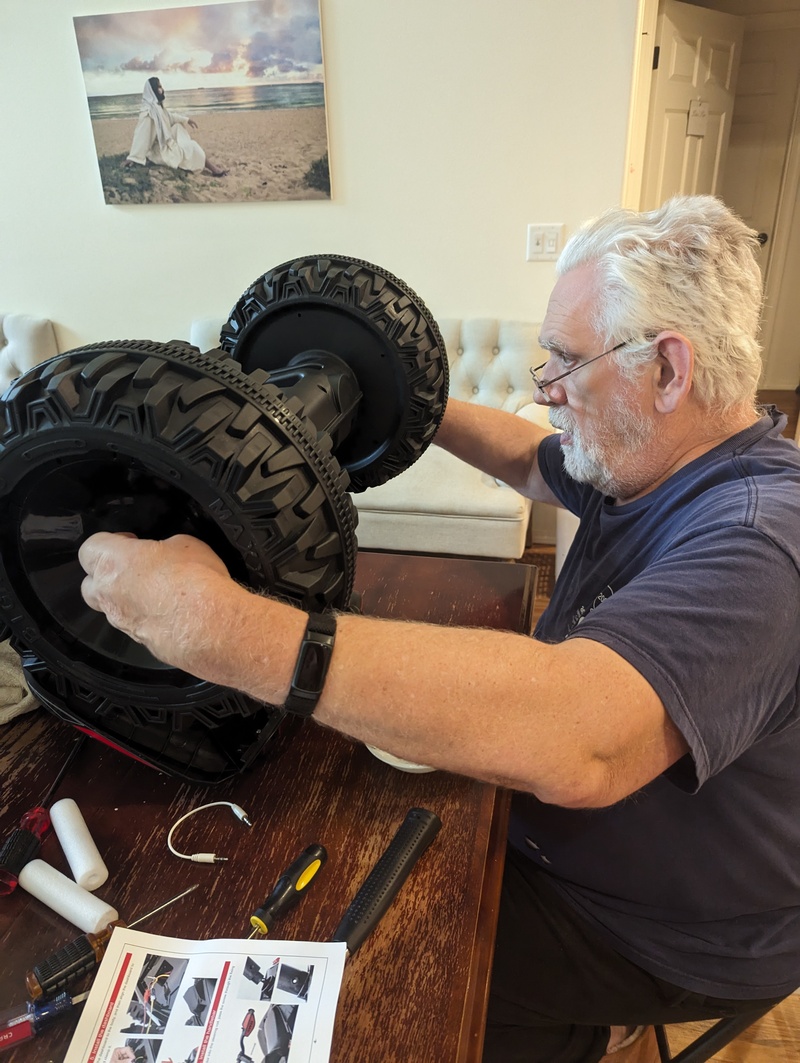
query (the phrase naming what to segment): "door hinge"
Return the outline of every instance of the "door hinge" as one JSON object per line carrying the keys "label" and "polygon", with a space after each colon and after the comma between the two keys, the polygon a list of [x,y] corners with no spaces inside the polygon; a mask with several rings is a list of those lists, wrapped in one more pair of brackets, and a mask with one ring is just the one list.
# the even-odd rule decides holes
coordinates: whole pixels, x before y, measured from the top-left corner
{"label": "door hinge", "polygon": [[652,69],[657,71],[659,64],[660,46],[656,45],[654,48],[653,59],[653,64]]}

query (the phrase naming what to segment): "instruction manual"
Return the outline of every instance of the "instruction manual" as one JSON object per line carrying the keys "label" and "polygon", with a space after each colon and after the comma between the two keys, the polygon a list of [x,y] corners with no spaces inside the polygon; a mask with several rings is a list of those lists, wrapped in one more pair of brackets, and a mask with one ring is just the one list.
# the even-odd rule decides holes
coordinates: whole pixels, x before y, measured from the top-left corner
{"label": "instruction manual", "polygon": [[270,938],[193,941],[158,936],[117,927],[110,941],[63,1063],[323,1063],[329,1060],[335,1016],[346,955],[346,944],[285,941]]}

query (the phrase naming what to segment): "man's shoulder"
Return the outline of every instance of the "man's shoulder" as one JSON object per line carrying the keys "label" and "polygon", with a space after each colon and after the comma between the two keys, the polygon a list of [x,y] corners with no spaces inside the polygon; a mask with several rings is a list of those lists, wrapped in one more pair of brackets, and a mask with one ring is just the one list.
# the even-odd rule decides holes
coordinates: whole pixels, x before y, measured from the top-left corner
{"label": "man's shoulder", "polygon": [[699,510],[720,519],[746,520],[749,524],[758,512],[800,507],[800,450],[794,442],[776,433],[774,428],[766,429],[764,420],[727,440],[680,470],[666,482],[661,493],[667,506],[679,500],[682,509],[687,512]]}

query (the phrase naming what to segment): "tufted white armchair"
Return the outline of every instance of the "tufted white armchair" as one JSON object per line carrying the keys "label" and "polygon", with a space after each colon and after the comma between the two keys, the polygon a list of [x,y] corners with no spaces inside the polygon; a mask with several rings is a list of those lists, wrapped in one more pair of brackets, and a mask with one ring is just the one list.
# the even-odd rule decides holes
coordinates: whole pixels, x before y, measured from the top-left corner
{"label": "tufted white armchair", "polygon": [[[556,543],[557,570],[575,531],[566,512],[558,526],[556,512],[548,506],[533,505],[513,490],[433,445],[408,470],[384,484],[352,496],[359,513],[357,536],[361,548],[518,559],[524,551],[530,522],[532,542]],[[471,402],[498,407],[548,427],[547,409],[533,402],[533,384],[528,369],[542,358],[538,344],[539,324],[491,319],[443,319],[438,322],[445,344],[450,370],[450,396]],[[190,342],[205,351],[217,347],[222,323],[219,319],[197,319],[191,325]]]}
{"label": "tufted white armchair", "polygon": [[55,356],[59,353],[53,326],[49,320],[21,314],[0,314],[0,395],[15,378],[39,363]]}

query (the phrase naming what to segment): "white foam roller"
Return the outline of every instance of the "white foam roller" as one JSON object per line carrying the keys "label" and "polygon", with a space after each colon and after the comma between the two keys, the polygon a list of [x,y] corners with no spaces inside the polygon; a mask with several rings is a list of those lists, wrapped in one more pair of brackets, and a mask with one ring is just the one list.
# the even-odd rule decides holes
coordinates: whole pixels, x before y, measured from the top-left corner
{"label": "white foam roller", "polygon": [[51,806],[49,812],[54,832],[58,838],[75,880],[84,889],[93,891],[103,884],[108,877],[108,870],[89,831],[82,813],[74,800],[70,798],[64,798]]}
{"label": "white foam roller", "polygon": [[84,932],[97,933],[119,917],[114,908],[85,890],[46,862],[38,859],[29,862],[19,874],[19,885],[32,895]]}

